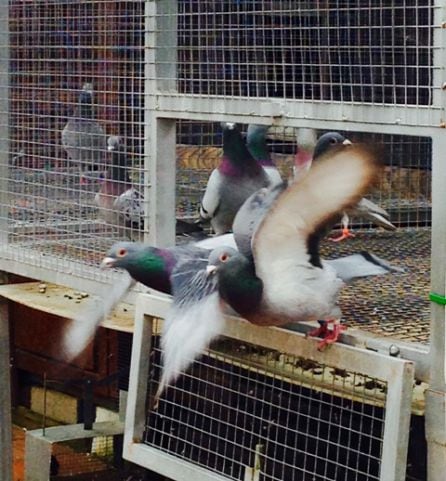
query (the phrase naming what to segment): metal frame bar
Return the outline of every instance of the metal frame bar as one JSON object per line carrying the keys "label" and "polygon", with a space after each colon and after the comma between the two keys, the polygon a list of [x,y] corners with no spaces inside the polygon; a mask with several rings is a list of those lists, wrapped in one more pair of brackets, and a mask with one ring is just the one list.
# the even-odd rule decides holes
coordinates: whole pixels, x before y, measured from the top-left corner
{"label": "metal frame bar", "polygon": [[0,299],[0,400],[0,417],[1,421],[0,438],[0,479],[3,481],[12,481],[12,468],[13,464],[12,445],[12,428],[11,405],[10,351],[9,322],[9,302],[5,299]]}
{"label": "metal frame bar", "polygon": [[[311,102],[288,99],[271,99],[229,98],[218,96],[205,96],[186,94],[176,94],[157,92],[156,97],[158,115],[186,119],[203,119],[204,115],[208,120],[221,120],[227,117],[233,119],[247,119],[243,122],[250,122],[249,118],[266,119],[292,126],[321,128],[321,122],[334,123],[340,123],[340,130],[357,130],[404,134],[406,128],[410,131],[412,127],[417,129],[419,135],[419,128],[444,128],[443,110],[439,107],[427,106],[394,106],[389,104],[375,105],[334,102]],[[394,128],[394,132],[388,130],[388,128]]]}
{"label": "metal frame bar", "polygon": [[[349,370],[354,365],[357,372],[388,381],[388,386],[383,443],[383,453],[380,476],[381,480],[403,481],[405,477],[414,367],[412,362],[388,357],[381,354],[344,345],[336,345],[322,353],[317,351],[314,344],[298,333],[278,328],[268,328],[256,326],[234,317],[228,317],[223,335],[267,348],[278,349],[291,355],[295,355],[343,369]],[[168,454],[163,453],[142,443],[146,416],[147,385],[153,318],[164,318],[171,301],[155,295],[142,294],[137,297],[134,339],[132,353],[124,442],[124,458],[176,480],[181,481],[189,479],[192,474],[199,480],[220,480],[227,479]],[[268,335],[264,334],[267,328]]]}
{"label": "metal frame bar", "polygon": [[[430,373],[429,388],[426,393],[426,414],[425,419],[428,450],[428,481],[443,481],[446,470],[446,313],[444,305],[431,303],[430,349],[429,353]],[[446,295],[446,280],[445,276],[446,266],[446,205],[445,201],[446,167],[444,160],[446,149],[446,137],[444,131],[432,136],[432,243],[431,266],[431,290],[437,294]],[[435,7],[433,23],[443,28],[434,30],[433,43],[440,48],[434,50],[433,64],[442,67],[434,70],[433,84],[442,88],[436,95],[434,101],[442,106],[443,124],[446,120],[446,6],[443,0],[434,0]]]}

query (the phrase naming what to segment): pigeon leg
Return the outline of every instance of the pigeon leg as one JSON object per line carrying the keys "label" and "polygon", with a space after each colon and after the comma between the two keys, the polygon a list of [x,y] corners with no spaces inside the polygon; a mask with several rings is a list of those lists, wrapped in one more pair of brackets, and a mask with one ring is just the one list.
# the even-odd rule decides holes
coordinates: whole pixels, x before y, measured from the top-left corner
{"label": "pigeon leg", "polygon": [[343,240],[348,238],[355,237],[355,233],[354,235],[349,229],[348,226],[349,222],[349,218],[347,214],[345,213],[344,212],[342,219],[342,226],[343,226],[342,230],[342,234],[338,237],[333,238],[329,238],[330,241],[335,242],[339,242]]}
{"label": "pigeon leg", "polygon": [[321,337],[325,338],[325,336],[329,334],[328,326],[328,322],[329,323],[334,321],[324,320],[319,320],[318,322],[321,326],[317,328],[306,333],[306,337]]}
{"label": "pigeon leg", "polygon": [[328,332],[328,333],[324,338],[323,340],[318,343],[318,350],[320,351],[324,350],[327,346],[334,343],[338,340],[341,333],[347,329],[346,325],[341,325],[339,321],[331,321],[334,322],[333,329],[333,330]]}

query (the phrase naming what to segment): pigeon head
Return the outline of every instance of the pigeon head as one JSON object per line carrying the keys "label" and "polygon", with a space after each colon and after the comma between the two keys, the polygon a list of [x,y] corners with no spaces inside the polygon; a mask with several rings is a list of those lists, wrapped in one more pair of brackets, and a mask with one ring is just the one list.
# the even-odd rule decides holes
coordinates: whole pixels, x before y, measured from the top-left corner
{"label": "pigeon head", "polygon": [[212,274],[217,273],[219,269],[233,258],[237,256],[238,252],[237,250],[231,247],[227,246],[219,246],[211,251],[208,260],[208,265],[206,269],[208,274]]}
{"label": "pigeon head", "polygon": [[254,263],[245,256],[234,249],[229,247],[220,247],[213,250],[209,256],[207,270],[208,275],[216,275],[218,279],[218,289],[220,297],[234,309],[238,313],[243,317],[256,310],[261,302],[263,290],[263,281],[256,276]]}
{"label": "pigeon head", "polygon": [[126,269],[134,262],[139,260],[143,251],[147,247],[142,244],[127,242],[118,242],[111,247],[102,261],[101,267],[106,268],[121,268]]}
{"label": "pigeon head", "polygon": [[314,151],[313,158],[316,160],[331,150],[332,148],[341,146],[342,145],[351,145],[351,142],[342,135],[336,132],[329,132],[322,135],[318,140]]}
{"label": "pigeon head", "polygon": [[271,157],[267,147],[266,136],[269,126],[265,125],[259,125],[251,124],[248,126],[247,133],[246,144],[249,151],[254,158],[263,165],[272,165]]}
{"label": "pigeon head", "polygon": [[133,242],[118,242],[111,247],[102,261],[101,268],[120,268],[128,271],[132,278],[148,287],[167,293],[171,291],[170,277],[175,261],[172,254],[167,250],[145,245],[145,244]]}

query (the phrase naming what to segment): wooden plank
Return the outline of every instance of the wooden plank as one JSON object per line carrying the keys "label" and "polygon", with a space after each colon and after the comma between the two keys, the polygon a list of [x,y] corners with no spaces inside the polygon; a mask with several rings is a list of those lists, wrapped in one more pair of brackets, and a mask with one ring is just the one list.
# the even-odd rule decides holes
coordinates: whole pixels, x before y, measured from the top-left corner
{"label": "wooden plank", "polygon": [[[72,319],[83,312],[95,303],[101,302],[99,297],[80,292],[66,287],[53,284],[44,284],[45,288],[40,282],[27,282],[29,283],[11,284],[0,286],[0,297],[1,297],[33,309],[67,319]],[[120,303],[110,315],[101,324],[101,326],[110,329],[126,332],[133,332],[134,306],[126,303]]]}

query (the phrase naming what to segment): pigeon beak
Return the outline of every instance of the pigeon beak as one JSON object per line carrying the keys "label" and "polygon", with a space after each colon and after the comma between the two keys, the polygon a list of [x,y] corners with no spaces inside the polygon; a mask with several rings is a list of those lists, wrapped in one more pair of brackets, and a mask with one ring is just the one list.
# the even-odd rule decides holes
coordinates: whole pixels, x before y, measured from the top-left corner
{"label": "pigeon beak", "polygon": [[110,153],[111,152],[116,148],[112,145],[108,145],[107,149]]}
{"label": "pigeon beak", "polygon": [[352,145],[352,142],[350,141],[351,140],[345,139],[342,144],[343,145]]}
{"label": "pigeon beak", "polygon": [[213,265],[208,265],[206,268],[206,272],[208,276],[212,275],[217,270],[217,266]]}
{"label": "pigeon beak", "polygon": [[114,267],[116,261],[117,260],[111,257],[105,257],[102,261],[100,267],[102,269],[110,268]]}

